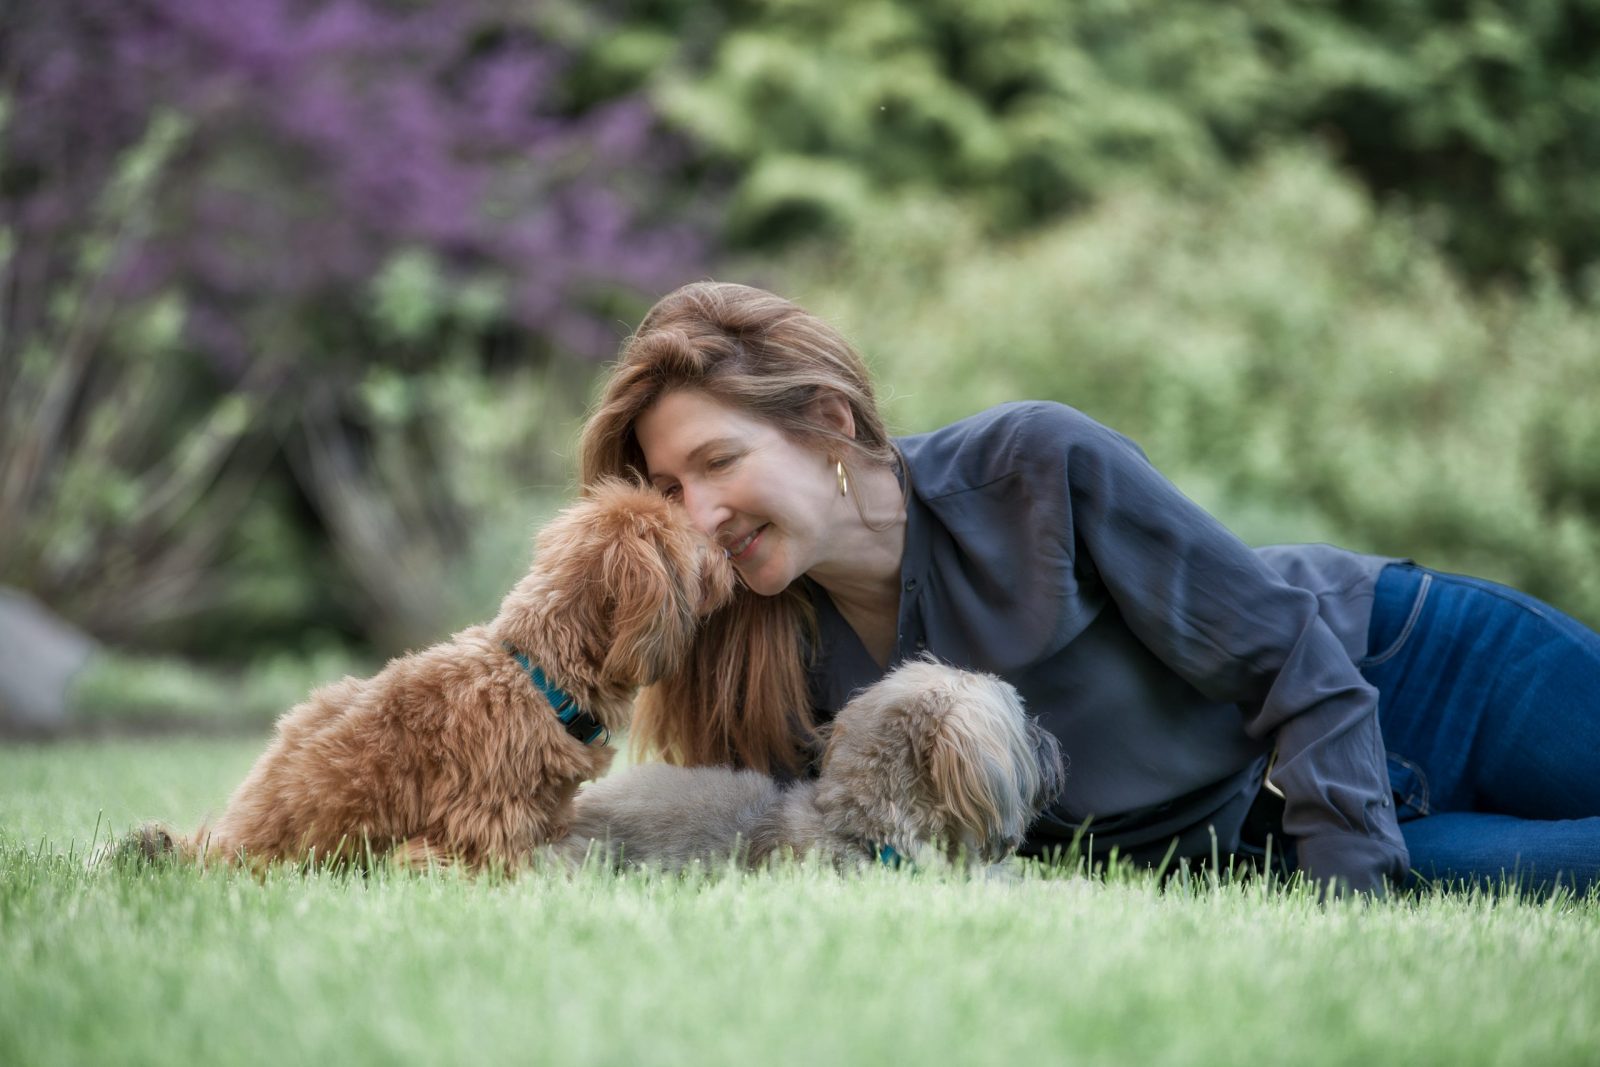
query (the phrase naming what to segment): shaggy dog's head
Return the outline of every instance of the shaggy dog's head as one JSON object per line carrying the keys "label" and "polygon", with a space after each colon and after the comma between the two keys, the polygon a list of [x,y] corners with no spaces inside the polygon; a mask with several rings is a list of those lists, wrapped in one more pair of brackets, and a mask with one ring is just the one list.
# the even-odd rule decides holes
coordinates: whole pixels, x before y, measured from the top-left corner
{"label": "shaggy dog's head", "polygon": [[932,842],[941,842],[951,857],[990,862],[1004,858],[1022,843],[1030,822],[1060,794],[1066,774],[1057,740],[1026,715],[1015,688],[998,678],[920,660],[906,663],[857,696],[840,711],[830,727],[822,759],[817,799],[829,831],[873,850],[886,844],[909,858],[925,853]]}
{"label": "shaggy dog's head", "polygon": [[552,661],[544,665],[560,677],[596,684],[638,686],[651,683],[676,668],[687,653],[700,619],[731,599],[735,579],[724,553],[691,526],[685,515],[654,490],[610,478],[598,484],[544,527],[536,539],[534,569],[507,597],[492,627],[502,639]]}

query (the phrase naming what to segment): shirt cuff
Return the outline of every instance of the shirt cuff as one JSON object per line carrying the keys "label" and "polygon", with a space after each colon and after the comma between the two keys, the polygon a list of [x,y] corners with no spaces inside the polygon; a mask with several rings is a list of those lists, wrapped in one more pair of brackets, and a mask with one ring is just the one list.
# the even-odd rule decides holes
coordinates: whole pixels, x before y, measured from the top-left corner
{"label": "shirt cuff", "polygon": [[1298,867],[1308,881],[1314,882],[1324,891],[1352,891],[1383,895],[1391,885],[1402,885],[1408,869],[1408,856],[1404,849],[1366,835],[1350,833],[1325,833],[1296,840]]}

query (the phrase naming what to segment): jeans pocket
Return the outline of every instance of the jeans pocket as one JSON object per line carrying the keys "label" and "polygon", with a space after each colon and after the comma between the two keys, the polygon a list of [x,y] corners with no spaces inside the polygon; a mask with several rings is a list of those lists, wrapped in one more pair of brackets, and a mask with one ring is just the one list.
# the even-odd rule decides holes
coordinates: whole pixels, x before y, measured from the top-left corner
{"label": "jeans pocket", "polygon": [[1433,579],[1432,573],[1422,572],[1421,580],[1406,619],[1393,641],[1381,651],[1361,659],[1357,663],[1358,668],[1363,670],[1380,665],[1400,652],[1412,634],[1424,608]]}
{"label": "jeans pocket", "polygon": [[1387,755],[1387,765],[1391,788],[1395,798],[1397,819],[1402,822],[1430,814],[1429,789],[1426,774],[1419,765],[1390,751]]}

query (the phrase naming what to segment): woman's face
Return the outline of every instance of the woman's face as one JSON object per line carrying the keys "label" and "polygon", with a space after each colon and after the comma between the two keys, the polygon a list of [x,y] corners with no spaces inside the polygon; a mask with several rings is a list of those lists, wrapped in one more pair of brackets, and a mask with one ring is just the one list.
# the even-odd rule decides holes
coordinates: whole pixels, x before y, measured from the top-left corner
{"label": "woman's face", "polygon": [[687,509],[695,525],[729,551],[731,561],[751,591],[770,597],[826,558],[833,524],[855,512],[840,492],[833,463],[826,454],[796,443],[771,424],[722,403],[697,390],[681,389],[665,394],[635,421],[635,432],[653,485]]}

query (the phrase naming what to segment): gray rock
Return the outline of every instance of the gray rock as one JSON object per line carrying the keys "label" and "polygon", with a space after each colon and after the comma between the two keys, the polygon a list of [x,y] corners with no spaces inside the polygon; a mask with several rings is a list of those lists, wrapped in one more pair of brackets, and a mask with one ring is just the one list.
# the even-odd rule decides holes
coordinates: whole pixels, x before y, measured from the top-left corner
{"label": "gray rock", "polygon": [[69,683],[99,648],[98,642],[60,618],[22,591],[0,587],[0,733],[47,734],[64,730],[72,719],[67,698]]}

